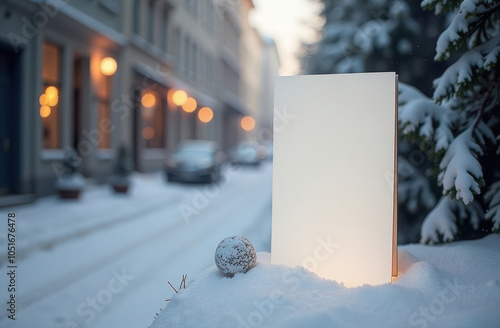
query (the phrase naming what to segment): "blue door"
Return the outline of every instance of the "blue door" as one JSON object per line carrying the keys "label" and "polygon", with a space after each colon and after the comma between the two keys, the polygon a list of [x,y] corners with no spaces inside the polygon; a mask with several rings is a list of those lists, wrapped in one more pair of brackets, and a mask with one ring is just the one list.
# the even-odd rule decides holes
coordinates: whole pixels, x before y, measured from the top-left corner
{"label": "blue door", "polygon": [[19,168],[19,117],[20,113],[19,102],[19,80],[20,76],[19,61],[19,54],[16,54],[10,47],[0,44],[0,196],[17,193],[19,188],[18,184]]}

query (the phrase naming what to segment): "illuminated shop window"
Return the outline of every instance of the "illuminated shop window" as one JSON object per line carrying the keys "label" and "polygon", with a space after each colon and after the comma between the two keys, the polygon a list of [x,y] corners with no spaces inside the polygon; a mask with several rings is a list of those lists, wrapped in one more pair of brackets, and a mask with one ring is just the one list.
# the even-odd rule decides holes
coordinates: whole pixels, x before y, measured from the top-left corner
{"label": "illuminated shop window", "polygon": [[43,148],[48,149],[55,149],[60,148],[60,98],[60,86],[61,48],[54,44],[47,42],[43,43],[42,74],[42,91],[39,97],[39,114],[43,123],[42,133],[43,139]]}
{"label": "illuminated shop window", "polygon": [[157,92],[150,90],[143,90],[141,96],[141,111],[142,121],[141,136],[146,142],[146,148],[164,148],[164,124],[163,101],[162,97]]}

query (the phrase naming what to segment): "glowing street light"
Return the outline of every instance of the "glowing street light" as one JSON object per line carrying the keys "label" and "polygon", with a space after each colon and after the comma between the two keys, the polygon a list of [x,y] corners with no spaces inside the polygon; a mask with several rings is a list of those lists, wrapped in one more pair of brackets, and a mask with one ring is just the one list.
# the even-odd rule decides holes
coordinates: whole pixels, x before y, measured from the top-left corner
{"label": "glowing street light", "polygon": [[45,93],[46,94],[48,99],[52,98],[53,97],[58,96],[58,89],[54,86],[50,86],[46,88]]}
{"label": "glowing street light", "polygon": [[213,112],[210,108],[206,107],[204,107],[200,109],[198,113],[198,118],[199,118],[201,122],[207,123],[211,121],[213,117]]}
{"label": "glowing street light", "polygon": [[184,105],[188,98],[187,94],[185,91],[181,90],[178,90],[174,92],[172,97],[172,101],[176,106],[180,106]]}
{"label": "glowing street light", "polygon": [[39,100],[41,105],[44,106],[42,105],[56,106],[58,102],[58,89],[54,86],[50,86],[46,88],[45,93],[45,97],[44,95],[40,96]]}
{"label": "glowing street light", "polygon": [[149,92],[146,92],[142,97],[141,102],[144,107],[148,108],[153,107],[156,103],[156,98],[153,93]]}
{"label": "glowing street light", "polygon": [[197,103],[195,99],[191,97],[188,97],[185,102],[182,106],[183,110],[189,113],[193,112],[197,107]]}
{"label": "glowing street light", "polygon": [[242,118],[241,123],[241,127],[246,131],[250,131],[254,129],[255,125],[255,120],[250,116],[246,116]]}
{"label": "glowing street light", "polygon": [[46,118],[46,117],[50,116],[51,112],[51,108],[49,107],[50,106],[44,105],[40,107],[40,115],[42,118]]}
{"label": "glowing street light", "polygon": [[56,96],[58,95],[54,96],[48,99],[48,105],[52,107],[56,106],[58,103],[58,96]]}
{"label": "glowing street light", "polygon": [[111,76],[116,72],[117,68],[117,63],[115,59],[111,57],[106,57],[102,59],[100,63],[100,69],[102,73],[103,74],[107,76]]}
{"label": "glowing street light", "polygon": [[39,97],[39,102],[41,106],[44,106],[48,105],[48,101],[47,96],[45,93],[43,94]]}

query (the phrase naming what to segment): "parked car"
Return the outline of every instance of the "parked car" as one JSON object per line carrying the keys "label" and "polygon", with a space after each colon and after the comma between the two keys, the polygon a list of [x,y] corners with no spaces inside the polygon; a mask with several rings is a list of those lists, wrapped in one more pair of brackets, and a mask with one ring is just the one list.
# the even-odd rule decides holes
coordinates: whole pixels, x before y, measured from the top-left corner
{"label": "parked car", "polygon": [[168,181],[189,182],[201,182],[210,183],[218,180],[221,174],[221,170],[224,160],[224,155],[215,142],[204,140],[184,140],[176,148],[175,152],[171,153],[167,158],[165,165],[165,172]]}
{"label": "parked car", "polygon": [[244,141],[239,144],[233,152],[232,155],[231,161],[233,164],[254,165],[259,165],[261,161],[265,156],[265,150],[258,144],[256,142]]}

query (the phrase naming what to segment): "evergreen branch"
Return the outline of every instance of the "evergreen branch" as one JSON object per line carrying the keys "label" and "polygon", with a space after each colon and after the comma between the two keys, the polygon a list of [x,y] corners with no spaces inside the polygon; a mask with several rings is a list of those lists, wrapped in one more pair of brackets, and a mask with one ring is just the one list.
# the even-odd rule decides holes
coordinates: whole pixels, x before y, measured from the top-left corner
{"label": "evergreen branch", "polygon": [[460,231],[459,227],[463,225],[467,221],[474,229],[478,229],[480,221],[484,219],[482,208],[476,203],[467,206],[462,202],[445,197],[442,197],[436,206],[426,217],[421,228],[421,238],[420,242],[426,244],[433,244],[443,242],[450,242],[455,240]]}
{"label": "evergreen branch", "polygon": [[453,140],[445,154],[439,166],[442,171],[438,176],[438,180],[443,186],[443,195],[449,195],[457,199],[461,199],[465,205],[471,204],[474,199],[474,195],[480,193],[480,187],[484,184],[482,168],[474,153],[481,156],[483,152],[479,145],[474,140],[472,134],[472,125]]}
{"label": "evergreen branch", "polygon": [[473,123],[472,127],[472,131],[474,131],[478,125],[485,110],[486,105],[491,95],[491,89],[489,89],[484,99],[481,107]]}

